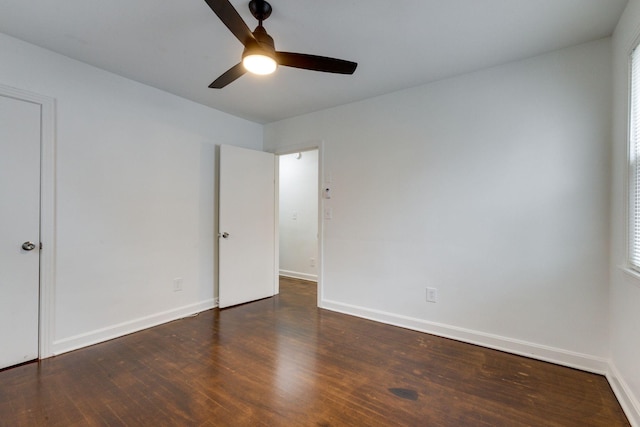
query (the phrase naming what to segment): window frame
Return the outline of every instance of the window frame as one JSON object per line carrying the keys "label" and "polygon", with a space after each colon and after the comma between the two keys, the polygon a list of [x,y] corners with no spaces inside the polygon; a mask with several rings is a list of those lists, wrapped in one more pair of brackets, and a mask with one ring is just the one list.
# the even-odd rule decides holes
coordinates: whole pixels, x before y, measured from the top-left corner
{"label": "window frame", "polygon": [[640,40],[636,40],[629,54],[628,102],[627,127],[627,187],[627,248],[626,267],[635,276],[640,278]]}

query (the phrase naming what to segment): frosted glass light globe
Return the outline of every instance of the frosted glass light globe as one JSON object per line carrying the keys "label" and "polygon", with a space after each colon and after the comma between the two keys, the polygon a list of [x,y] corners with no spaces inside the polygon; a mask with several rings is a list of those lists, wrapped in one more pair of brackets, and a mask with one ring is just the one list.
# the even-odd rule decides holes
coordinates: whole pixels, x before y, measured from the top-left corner
{"label": "frosted glass light globe", "polygon": [[264,55],[258,54],[251,54],[244,57],[242,62],[246,70],[254,74],[263,75],[271,74],[276,70],[277,64],[274,59]]}

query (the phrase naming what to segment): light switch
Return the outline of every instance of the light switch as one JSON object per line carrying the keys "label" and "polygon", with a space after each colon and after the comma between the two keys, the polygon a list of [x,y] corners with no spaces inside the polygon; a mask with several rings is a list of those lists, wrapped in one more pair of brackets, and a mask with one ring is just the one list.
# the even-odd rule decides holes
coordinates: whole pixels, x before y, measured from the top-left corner
{"label": "light switch", "polygon": [[332,208],[328,207],[325,207],[324,210],[324,219],[328,220],[332,219]]}

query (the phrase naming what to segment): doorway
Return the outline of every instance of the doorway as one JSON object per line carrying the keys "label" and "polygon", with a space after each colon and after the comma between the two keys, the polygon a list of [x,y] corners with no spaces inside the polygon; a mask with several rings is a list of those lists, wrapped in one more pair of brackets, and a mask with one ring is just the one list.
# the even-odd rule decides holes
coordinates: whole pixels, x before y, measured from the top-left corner
{"label": "doorway", "polygon": [[[230,280],[224,272],[255,271],[245,265],[241,268],[222,261],[229,258],[246,259],[246,239],[239,239],[247,227],[237,225],[233,227],[223,218],[245,219],[247,211],[257,213],[259,229],[271,234],[271,255],[264,253],[250,258],[271,263],[270,272],[259,277],[273,278],[273,295],[279,292],[278,278],[279,274],[317,283],[317,305],[321,307],[322,295],[322,223],[319,219],[320,202],[319,193],[320,174],[322,170],[322,143],[313,146],[302,148],[295,147],[286,152],[272,153],[255,151],[228,146],[220,146],[218,168],[219,198],[217,264],[218,278],[218,307],[222,308],[269,296],[266,292],[258,293],[251,297],[235,299],[228,304],[223,303],[223,293],[233,288],[243,294],[246,286],[237,286],[238,280]],[[237,186],[250,176],[256,176],[258,185],[261,189],[253,196]],[[270,167],[265,163],[258,174],[256,166],[247,166],[245,156],[270,158]],[[245,245],[241,245],[240,252],[233,257],[225,257],[223,253],[232,242],[245,240]],[[235,153],[242,161],[234,166],[226,164],[234,158],[223,154],[223,150],[230,155]],[[234,178],[224,171],[241,174]],[[249,232],[248,240],[252,242],[254,233]],[[227,207],[231,207],[230,212],[223,212]],[[265,203],[255,203],[258,198]],[[225,193],[232,199],[225,200]],[[229,183],[233,183],[232,188],[227,188]],[[276,191],[267,191],[267,186]],[[270,203],[266,203],[270,193]],[[242,206],[252,206],[251,210]],[[258,283],[252,279],[248,283]],[[247,174],[247,169],[253,173]],[[258,270],[265,272],[266,268]]]}
{"label": "doorway", "polygon": [[308,149],[278,156],[278,168],[279,184],[278,195],[279,275],[318,283],[319,269],[319,217],[319,149]]}

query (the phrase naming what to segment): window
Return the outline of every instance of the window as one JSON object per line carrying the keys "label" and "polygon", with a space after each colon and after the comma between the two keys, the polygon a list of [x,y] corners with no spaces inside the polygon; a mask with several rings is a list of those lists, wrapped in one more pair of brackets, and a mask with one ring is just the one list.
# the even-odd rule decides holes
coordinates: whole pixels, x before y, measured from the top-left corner
{"label": "window", "polygon": [[633,269],[640,272],[640,45],[631,54],[630,112],[629,121],[629,151],[630,167],[629,204],[629,254],[628,258],[629,266]]}

